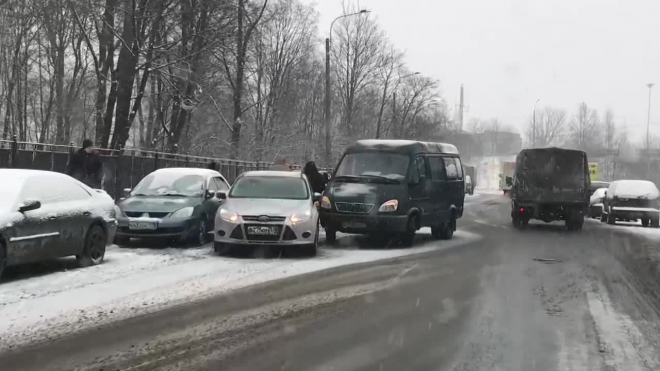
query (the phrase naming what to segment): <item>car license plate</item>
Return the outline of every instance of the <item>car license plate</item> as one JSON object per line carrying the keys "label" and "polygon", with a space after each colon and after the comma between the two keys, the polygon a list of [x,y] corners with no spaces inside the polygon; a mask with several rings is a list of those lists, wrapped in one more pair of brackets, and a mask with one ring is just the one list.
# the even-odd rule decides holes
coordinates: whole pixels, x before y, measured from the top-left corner
{"label": "car license plate", "polygon": [[362,229],[367,227],[367,224],[363,222],[343,222],[342,224],[344,228],[351,229]]}
{"label": "car license plate", "polygon": [[256,235],[267,236],[278,235],[279,233],[279,228],[274,226],[248,226],[247,229],[247,233],[251,235]]}
{"label": "car license plate", "polygon": [[157,223],[155,222],[132,221],[129,221],[129,229],[132,230],[153,230],[157,229]]}

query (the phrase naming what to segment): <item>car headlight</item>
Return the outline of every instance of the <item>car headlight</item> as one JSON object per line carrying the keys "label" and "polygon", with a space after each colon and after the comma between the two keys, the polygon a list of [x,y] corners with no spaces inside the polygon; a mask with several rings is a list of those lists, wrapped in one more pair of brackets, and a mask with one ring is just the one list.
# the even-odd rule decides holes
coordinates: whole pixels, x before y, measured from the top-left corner
{"label": "car headlight", "polygon": [[327,196],[323,196],[321,200],[321,207],[324,209],[331,209],[331,203],[328,197]]}
{"label": "car headlight", "polygon": [[193,207],[185,207],[173,212],[170,216],[170,218],[187,218],[191,216],[192,216],[194,209]]}
{"label": "car headlight", "polygon": [[238,214],[229,210],[222,208],[220,210],[220,217],[224,220],[233,223],[237,223],[239,219],[239,218]]}
{"label": "car headlight", "polygon": [[397,210],[398,208],[398,200],[394,199],[392,200],[387,201],[380,206],[378,210],[380,212],[393,212]]}
{"label": "car headlight", "polygon": [[301,213],[297,213],[293,214],[290,218],[290,221],[294,224],[307,221],[311,218],[311,211],[306,211],[308,212]]}

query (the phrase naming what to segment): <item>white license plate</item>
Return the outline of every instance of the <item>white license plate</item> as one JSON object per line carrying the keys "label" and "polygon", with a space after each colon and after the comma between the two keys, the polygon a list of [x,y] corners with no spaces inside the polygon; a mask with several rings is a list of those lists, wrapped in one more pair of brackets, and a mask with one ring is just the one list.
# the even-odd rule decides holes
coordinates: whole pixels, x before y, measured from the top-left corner
{"label": "white license plate", "polygon": [[247,233],[251,235],[258,235],[267,236],[278,235],[279,233],[279,228],[277,227],[265,226],[248,226],[247,229]]}
{"label": "white license plate", "polygon": [[129,221],[129,229],[132,230],[156,230],[157,228],[157,223],[155,222],[147,222],[133,221]]}
{"label": "white license plate", "polygon": [[367,227],[367,224],[362,222],[343,222],[342,224],[344,228],[351,229],[362,229]]}

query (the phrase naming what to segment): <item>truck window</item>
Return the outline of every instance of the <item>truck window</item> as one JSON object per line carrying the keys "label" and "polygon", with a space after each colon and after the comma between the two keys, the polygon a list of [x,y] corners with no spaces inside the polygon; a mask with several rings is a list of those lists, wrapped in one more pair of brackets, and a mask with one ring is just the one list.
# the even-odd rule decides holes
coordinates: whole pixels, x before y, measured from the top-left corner
{"label": "truck window", "polygon": [[448,180],[459,180],[463,178],[462,168],[459,158],[450,157],[443,158],[445,169],[446,175]]}
{"label": "truck window", "polygon": [[445,170],[445,166],[442,157],[429,157],[428,159],[430,167],[431,176],[433,180],[439,181],[446,180]]}

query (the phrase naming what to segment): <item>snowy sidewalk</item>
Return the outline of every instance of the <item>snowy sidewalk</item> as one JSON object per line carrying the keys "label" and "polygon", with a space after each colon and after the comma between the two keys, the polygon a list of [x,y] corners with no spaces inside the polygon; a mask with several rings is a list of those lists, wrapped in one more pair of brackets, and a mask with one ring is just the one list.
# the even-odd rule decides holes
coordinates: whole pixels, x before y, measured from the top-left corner
{"label": "snowy sidewalk", "polygon": [[[115,246],[108,248],[105,263],[95,267],[58,272],[0,283],[0,351],[76,332],[88,328],[159,310],[166,307],[196,300],[209,296],[268,281],[345,265],[367,262],[450,248],[478,240],[478,235],[458,230],[451,241],[436,241],[426,238],[417,242],[414,249],[360,250],[345,246],[351,237],[341,238],[339,249],[320,249],[318,257],[307,259],[245,259],[220,257],[212,254],[209,245],[198,249],[121,249]],[[419,235],[430,234],[430,230],[421,230]]]}

